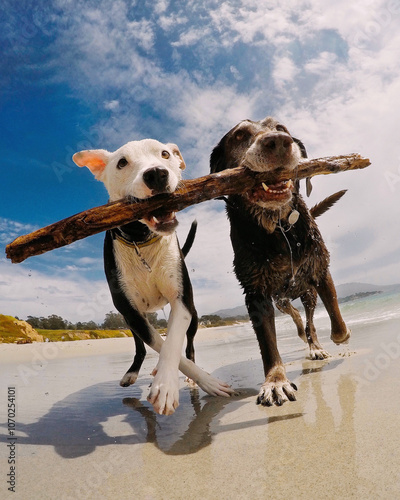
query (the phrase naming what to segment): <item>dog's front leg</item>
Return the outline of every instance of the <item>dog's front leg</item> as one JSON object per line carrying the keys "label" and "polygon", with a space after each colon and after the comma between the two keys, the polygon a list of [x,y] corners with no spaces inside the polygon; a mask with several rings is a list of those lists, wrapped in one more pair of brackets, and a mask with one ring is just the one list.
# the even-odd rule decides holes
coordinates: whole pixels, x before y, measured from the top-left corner
{"label": "dog's front leg", "polygon": [[296,386],[287,379],[285,368],[281,359],[277,346],[275,326],[275,314],[271,298],[265,296],[264,292],[256,293],[252,292],[246,294],[246,303],[248,310],[259,344],[264,365],[265,379],[258,396],[257,403],[267,406],[275,405],[281,405],[288,400],[292,401],[296,400],[295,394]]}
{"label": "dog's front leg", "polygon": [[335,344],[347,343],[351,335],[351,330],[348,329],[341,315],[338,302],[335,286],[329,270],[328,269],[325,275],[316,287],[318,293],[322,300],[331,320],[331,339]]}
{"label": "dog's front leg", "polygon": [[179,404],[179,388],[178,371],[185,335],[191,321],[191,316],[185,305],[179,300],[175,300],[171,305],[171,310],[167,332],[167,336],[161,347],[159,361],[153,372],[154,380],[147,400],[152,404],[156,412],[160,414],[171,415],[175,410]]}

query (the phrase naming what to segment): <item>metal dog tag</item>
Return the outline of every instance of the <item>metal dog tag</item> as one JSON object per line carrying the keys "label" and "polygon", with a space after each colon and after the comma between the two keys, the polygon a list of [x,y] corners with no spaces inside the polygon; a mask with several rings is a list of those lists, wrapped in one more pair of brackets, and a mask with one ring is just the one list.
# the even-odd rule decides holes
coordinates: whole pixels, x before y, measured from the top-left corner
{"label": "metal dog tag", "polygon": [[296,210],[293,210],[289,216],[288,219],[289,224],[292,225],[293,225],[298,221],[300,213]]}

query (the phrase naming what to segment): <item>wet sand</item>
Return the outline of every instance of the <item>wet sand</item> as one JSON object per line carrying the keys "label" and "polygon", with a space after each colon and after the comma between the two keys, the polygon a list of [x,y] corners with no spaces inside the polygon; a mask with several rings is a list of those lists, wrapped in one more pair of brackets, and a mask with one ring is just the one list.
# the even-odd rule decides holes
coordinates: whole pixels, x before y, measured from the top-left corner
{"label": "wet sand", "polygon": [[[263,380],[262,365],[256,340],[249,324],[234,327],[199,330],[196,344],[198,365],[233,385],[238,394],[229,399],[208,397],[200,390],[190,390],[181,376],[180,406],[172,417],[156,416],[146,398],[157,356],[149,352],[137,383],[129,388],[121,388],[117,382],[132,361],[133,339],[117,339],[29,345],[0,345],[1,376],[0,459],[0,497],[24,499],[145,499],[289,499],[400,498],[400,333],[397,320],[350,324],[353,334],[349,348],[334,346],[329,339],[328,321],[322,317],[317,324],[320,340],[333,357],[323,361],[310,361],[306,347],[297,337],[290,318],[278,318],[279,346],[290,379],[298,386],[297,401],[267,409],[255,404],[256,395]],[[7,389],[16,387],[16,494],[7,491],[9,429],[7,425]]]}

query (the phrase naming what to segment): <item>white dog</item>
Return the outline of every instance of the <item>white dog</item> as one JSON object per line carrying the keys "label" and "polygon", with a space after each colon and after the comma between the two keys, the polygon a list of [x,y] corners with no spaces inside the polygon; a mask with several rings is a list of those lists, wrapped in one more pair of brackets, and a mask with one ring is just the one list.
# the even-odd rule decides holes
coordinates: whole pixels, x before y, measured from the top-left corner
{"label": "white dog", "polygon": [[[197,315],[193,302],[192,288],[183,258],[189,250],[194,238],[195,228],[193,226],[184,247],[180,249],[175,232],[177,221],[174,213],[162,214],[146,218],[106,232],[104,249],[105,271],[115,307],[124,317],[135,338],[136,348],[134,362],[121,381],[121,385],[127,386],[135,382],[145,355],[144,342],[161,354],[158,363],[152,374],[155,376],[148,398],[157,413],[171,415],[179,404],[178,368],[210,395],[228,396],[234,392],[228,385],[212,377],[194,364],[193,338],[197,329]],[[173,144],[163,144],[151,138],[128,143],[113,153],[101,149],[82,151],[75,154],[72,159],[79,166],[87,166],[97,179],[104,182],[112,202],[127,197],[143,199],[162,193],[172,193],[178,186],[185,164],[177,146]],[[171,307],[165,343],[147,319],[146,313],[160,309],[168,303]],[[188,360],[181,355],[185,332],[188,339],[186,352]]]}

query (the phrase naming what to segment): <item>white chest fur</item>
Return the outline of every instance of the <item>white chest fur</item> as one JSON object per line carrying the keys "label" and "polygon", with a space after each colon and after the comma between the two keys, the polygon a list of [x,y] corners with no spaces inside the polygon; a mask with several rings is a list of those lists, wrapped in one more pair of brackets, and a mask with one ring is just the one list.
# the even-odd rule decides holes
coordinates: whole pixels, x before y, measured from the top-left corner
{"label": "white chest fur", "polygon": [[[117,266],[119,273],[119,280],[124,292],[131,303],[136,309],[142,312],[153,312],[176,300],[182,294],[182,280],[180,262],[180,253],[176,236],[172,234],[164,237],[152,244],[139,249],[140,257],[134,248],[128,246],[118,240],[114,240],[114,249]],[[150,268],[150,273],[140,258],[145,260]]]}

